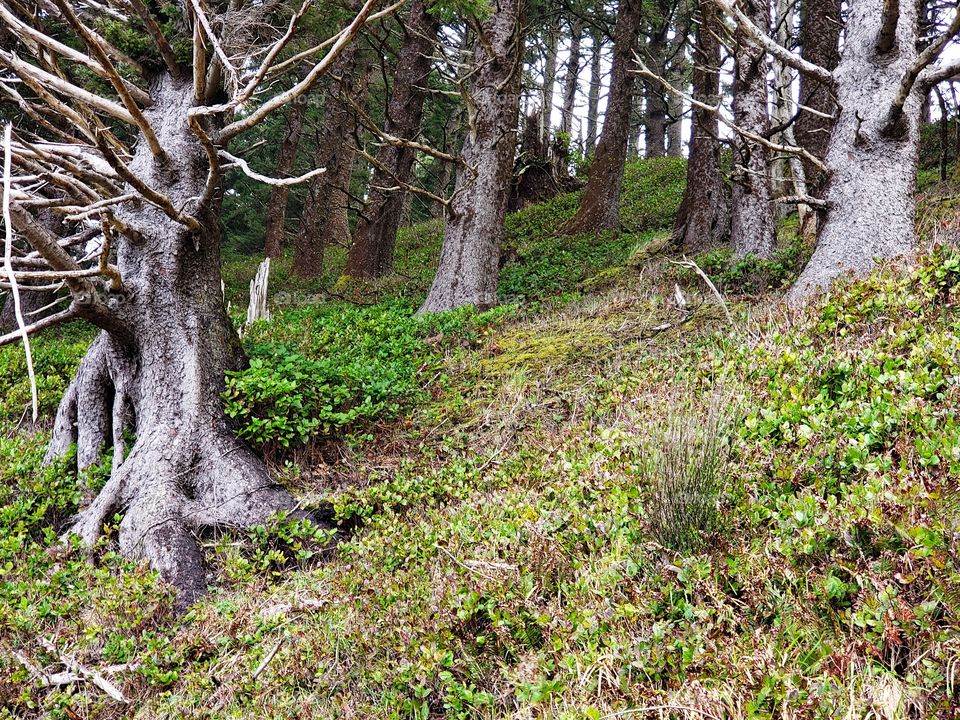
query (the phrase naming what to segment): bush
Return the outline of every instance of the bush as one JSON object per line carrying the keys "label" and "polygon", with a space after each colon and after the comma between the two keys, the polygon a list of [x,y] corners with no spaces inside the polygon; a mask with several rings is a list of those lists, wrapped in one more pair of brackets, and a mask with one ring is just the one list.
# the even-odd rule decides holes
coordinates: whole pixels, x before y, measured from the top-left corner
{"label": "bush", "polygon": [[686,552],[698,550],[706,535],[716,528],[719,485],[719,474],[726,457],[726,438],[729,420],[718,399],[714,398],[704,418],[693,415],[675,415],[668,418],[663,429],[653,435],[641,470],[651,492],[648,518],[652,535],[664,546]]}

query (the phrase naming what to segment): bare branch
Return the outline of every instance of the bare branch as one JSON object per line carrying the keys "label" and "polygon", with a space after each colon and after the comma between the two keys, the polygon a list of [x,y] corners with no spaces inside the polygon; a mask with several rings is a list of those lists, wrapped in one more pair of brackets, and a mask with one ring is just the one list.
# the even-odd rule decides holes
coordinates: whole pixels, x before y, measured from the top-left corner
{"label": "bare branch", "polygon": [[754,24],[746,14],[738,7],[734,6],[730,0],[713,0],[723,12],[734,21],[739,28],[768,53],[785,64],[799,71],[828,83],[833,82],[833,74],[827,69],[806,60],[799,55],[782,46]]}
{"label": "bare branch", "polygon": [[139,107],[125,86],[119,74],[107,55],[106,51],[94,35],[79,19],[65,0],[53,0],[66,20],[74,29],[86,45],[89,51],[97,60],[106,74],[106,78],[115,89],[127,111],[143,135],[153,155],[158,158],[164,158],[165,154],[153,128],[142,113]]}
{"label": "bare branch", "polygon": [[196,20],[200,23],[206,35],[213,47],[215,53],[225,68],[229,70],[232,86],[231,95],[235,95],[238,87],[238,81],[237,72],[222,47],[212,28],[209,20],[201,7],[200,0],[189,0]]}
{"label": "bare branch", "polygon": [[352,97],[344,96],[348,103],[359,117],[364,126],[388,144],[400,147],[406,147],[443,161],[459,164],[463,161],[457,156],[443,152],[425,144],[392,135],[381,129],[374,121]]}
{"label": "bare branch", "polygon": [[896,34],[900,11],[899,0],[884,0],[882,12],[881,26],[877,38],[875,49],[880,54],[885,54],[891,51],[894,47],[896,43]]}
{"label": "bare branch", "polygon": [[[310,71],[305,78],[288,90],[275,96],[266,102],[249,115],[226,126],[220,133],[220,141],[224,144],[238,134],[258,124],[274,111],[293,101],[311,89],[322,75],[326,72],[348,43],[352,41],[366,23],[374,7],[379,0],[367,0],[349,26],[339,34],[338,38],[326,55]],[[225,106],[204,109],[205,113],[229,110],[235,106],[231,103]],[[397,3],[395,7],[399,7],[403,3]]]}
{"label": "bare branch", "polygon": [[11,201],[11,180],[12,150],[11,146],[12,126],[8,123],[4,129],[3,148],[3,169],[2,212],[5,228],[4,261],[5,270],[10,284],[14,313],[18,326],[18,333],[23,343],[26,356],[28,374],[31,390],[33,421],[36,422],[38,415],[38,398],[36,381],[31,350],[27,328],[22,312],[18,282],[12,266],[12,253],[13,235],[12,220],[10,211]]}
{"label": "bare branch", "polygon": [[163,59],[168,69],[173,75],[178,76],[183,73],[183,68],[176,60],[173,50],[152,14],[142,0],[127,0],[127,2],[141,20]]}
{"label": "bare branch", "polygon": [[222,149],[218,152],[231,163],[241,169],[244,174],[251,178],[263,183],[273,186],[290,186],[300,184],[326,172],[326,168],[318,168],[298,177],[286,178],[274,178],[260,174],[251,169],[247,161],[231,154],[225,150]]}

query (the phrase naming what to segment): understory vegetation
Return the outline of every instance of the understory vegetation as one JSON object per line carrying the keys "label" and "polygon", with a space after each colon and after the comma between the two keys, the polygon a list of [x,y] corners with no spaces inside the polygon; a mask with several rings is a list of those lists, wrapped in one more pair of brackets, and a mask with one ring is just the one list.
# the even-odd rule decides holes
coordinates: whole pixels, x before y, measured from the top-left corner
{"label": "understory vegetation", "polygon": [[[810,255],[791,219],[782,223],[775,259],[737,261],[721,251],[695,258],[722,293],[733,321],[693,269],[675,262],[665,243],[683,192],[684,162],[664,158],[628,167],[623,198],[624,233],[559,237],[552,233],[578,206],[572,194],[511,215],[500,281],[501,305],[483,314],[467,309],[422,318],[413,314],[427,291],[443,227],[431,222],[401,232],[397,273],[376,285],[339,280],[344,258],[331,249],[323,283],[298,285],[280,260],[270,285],[274,318],[251,327],[244,339],[251,365],[227,378],[225,403],[239,435],[258,448],[305,506],[326,508],[337,530],[285,518],[241,534],[221,532],[202,538],[210,557],[210,593],[182,617],[173,614],[174,593],[151,571],[121,558],[110,526],[92,553],[57,538],[72,513],[109,478],[110,457],[81,477],[42,462],[48,432],[26,429],[29,388],[19,346],[0,351],[0,718],[556,718],[592,720],[622,716],[692,718],[949,718],[960,699],[960,250],[946,242],[955,223],[951,183],[930,186],[919,224],[931,247],[912,266],[884,266],[862,281],[847,283],[802,311],[789,313],[774,300]],[[69,326],[34,343],[41,405],[46,424],[93,334]],[[226,291],[237,313],[256,263],[229,257]]]}

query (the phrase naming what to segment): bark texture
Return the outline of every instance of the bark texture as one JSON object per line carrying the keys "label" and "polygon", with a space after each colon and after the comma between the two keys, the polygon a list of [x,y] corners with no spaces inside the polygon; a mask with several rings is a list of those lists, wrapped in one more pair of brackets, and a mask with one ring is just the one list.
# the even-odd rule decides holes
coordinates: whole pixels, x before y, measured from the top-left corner
{"label": "bark texture", "polygon": [[[668,110],[667,100],[660,83],[643,80],[646,98],[645,147],[645,157],[650,158],[664,157],[666,153],[666,129]],[[659,75],[665,75],[668,47],[667,38],[669,23],[661,18],[657,18],[650,27],[650,37],[646,50],[646,64]]]}
{"label": "bark texture", "polygon": [[602,56],[603,34],[595,28],[591,30],[591,52],[590,75],[588,90],[588,99],[585,142],[585,153],[589,155],[593,154],[596,148],[597,134],[599,122],[599,102],[602,78]]}
{"label": "bark texture", "polygon": [[[410,148],[383,143],[378,150],[366,207],[354,235],[344,275],[374,280],[392,272],[396,235],[402,220],[404,197],[402,193],[383,190],[410,181],[416,151]],[[404,35],[398,55],[384,129],[387,134],[400,138],[414,139],[419,132],[422,119],[428,76],[431,70],[430,53],[438,27],[436,19],[427,12],[427,8],[422,0],[414,0],[404,25]]]}
{"label": "bark texture", "polygon": [[[829,70],[835,69],[840,59],[839,46],[841,31],[840,0],[803,0],[800,33],[802,57]],[[833,124],[829,119],[801,110],[797,119],[795,132],[796,140],[813,155],[822,160],[826,155]],[[837,109],[833,86],[801,73],[799,83],[799,104],[832,116]],[[822,181],[819,169],[808,162],[804,162],[806,179],[815,187]]]}
{"label": "bark texture", "polygon": [[598,230],[619,229],[619,202],[628,145],[635,76],[631,71],[634,60],[633,51],[641,25],[642,7],[640,0],[621,0],[614,36],[614,45],[609,94],[602,133],[590,171],[589,177],[577,214],[562,226],[561,232],[568,234]]}
{"label": "bark texture", "polygon": [[[734,143],[734,159],[731,212],[731,244],[736,257],[751,255],[763,258],[770,258],[775,248],[775,234],[771,188],[768,178],[769,154],[766,147],[738,136]],[[735,39],[735,62],[733,92],[733,111],[735,123],[754,134],[764,136],[769,126],[767,86],[768,65],[765,52],[739,31]],[[745,0],[743,8],[755,25],[766,30],[770,23],[769,8],[765,0]]]}
{"label": "bark texture", "polygon": [[575,18],[570,24],[570,40],[563,84],[563,91],[560,132],[564,134],[569,138],[572,134],[575,103],[579,77],[581,53],[581,38],[583,33],[582,22],[579,18]]}
{"label": "bark texture", "polygon": [[891,258],[910,254],[914,248],[915,184],[919,139],[919,120],[924,93],[916,87],[909,96],[895,133],[889,132],[889,114],[902,77],[917,56],[917,9],[914,3],[901,3],[895,43],[887,53],[878,53],[876,45],[881,29],[881,19],[884,0],[859,0],[848,9],[844,51],[834,74],[839,113],[825,156],[829,177],[824,198],[830,206],[819,231],[816,251],[789,294],[790,301],[799,302],[829,285],[837,277],[845,273],[863,274],[872,269],[876,258]]}
{"label": "bark texture", "polygon": [[[695,108],[692,112],[691,136],[685,195],[676,221],[675,237],[688,252],[698,252],[726,239],[729,229],[729,214],[720,162],[720,145],[718,139],[718,120],[713,113]],[[697,11],[699,16],[694,52],[693,91],[694,98],[709,105],[716,105],[720,95],[719,67],[721,59],[721,47],[717,38],[720,22],[718,11],[712,0],[700,0]]]}
{"label": "bark texture", "polygon": [[524,0],[501,0],[492,15],[479,24],[486,42],[478,43],[474,59],[477,69],[471,89],[474,110],[461,155],[462,165],[457,171],[456,188],[446,224],[439,265],[433,284],[420,312],[438,312],[466,305],[482,308],[496,304],[499,251],[510,188],[515,149],[519,102]]}
{"label": "bark texture", "polygon": [[[268,205],[265,234],[265,256],[274,258],[279,256],[282,252],[287,206],[290,186],[278,185],[273,187]],[[287,121],[277,160],[274,176],[280,178],[287,177],[293,169],[307,107],[306,98],[300,98],[301,102],[295,103],[288,111]]]}
{"label": "bark texture", "polygon": [[539,131],[543,144],[548,147],[550,143],[552,114],[554,102],[554,92],[557,76],[557,56],[560,34],[560,13],[554,9],[548,6],[548,12],[553,14],[548,20],[548,25],[545,35],[545,59]]}
{"label": "bark texture", "polygon": [[[88,545],[96,540],[107,517],[122,511],[119,545],[126,556],[147,561],[178,589],[181,607],[193,602],[207,587],[203,556],[195,534],[208,527],[243,527],[262,522],[275,512],[294,509],[294,499],[271,479],[261,461],[231,433],[220,400],[226,371],[237,368],[242,358],[239,343],[225,310],[221,289],[217,199],[199,208],[197,198],[203,197],[208,171],[206,156],[184,120],[193,101],[193,84],[163,75],[152,92],[156,104],[145,112],[169,157],[166,164],[156,160],[142,140],[129,167],[149,185],[165,193],[176,205],[190,208],[204,228],[194,235],[152,205],[142,202],[118,207],[117,214],[140,234],[136,241],[121,237],[116,252],[125,291],[108,302],[125,327],[124,333],[101,333],[88,351],[58,410],[47,458],[59,457],[75,442],[79,466],[90,466],[106,446],[114,447],[113,475],[89,507],[80,514],[72,528]],[[137,438],[128,453],[123,445],[123,432],[130,428]]]}

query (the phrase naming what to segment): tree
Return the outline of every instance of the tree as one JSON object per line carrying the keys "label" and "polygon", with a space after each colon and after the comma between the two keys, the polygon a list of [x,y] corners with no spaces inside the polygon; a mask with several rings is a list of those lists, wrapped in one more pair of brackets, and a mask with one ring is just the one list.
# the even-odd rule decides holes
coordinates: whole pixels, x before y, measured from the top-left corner
{"label": "tree", "polygon": [[721,58],[721,45],[718,38],[720,16],[712,0],[699,0],[697,11],[698,20],[694,50],[693,87],[693,100],[701,105],[693,106],[686,189],[675,225],[674,236],[688,252],[698,252],[726,239],[728,232],[729,216],[723,176],[720,165],[719,123],[714,109],[720,102],[720,86],[719,69]]}
{"label": "tree", "polygon": [[593,154],[596,148],[597,132],[599,124],[599,102],[601,87],[603,42],[605,37],[604,33],[596,27],[592,27],[590,32],[591,38],[590,74],[588,89],[588,99],[586,123],[585,150],[587,155]]}
{"label": "tree", "polygon": [[[220,272],[219,212],[224,168],[233,165],[270,182],[294,182],[264,178],[227,150],[230,142],[309,91],[374,14],[374,0],[367,2],[344,30],[323,46],[329,49],[318,62],[316,47],[293,62],[279,60],[309,8],[307,3],[288,16],[285,28],[270,30],[268,8],[257,6],[213,18],[193,1],[176,24],[137,1],[95,6],[126,25],[141,27],[154,46],[145,58],[133,59],[93,30],[83,5],[59,0],[18,17],[4,5],[0,17],[18,42],[0,49],[0,63],[22,82],[23,92],[13,91],[20,108],[44,133],[27,131],[20,123],[10,148],[14,165],[23,172],[14,177],[9,210],[20,253],[14,263],[16,279],[62,278],[71,293],[70,307],[24,329],[28,334],[65,320],[84,319],[102,330],[83,359],[57,413],[47,457],[61,456],[75,443],[79,466],[90,465],[105,447],[113,448],[113,470],[107,484],[71,527],[87,545],[96,541],[105,519],[122,511],[118,545],[127,556],[146,560],[178,589],[181,606],[205,590],[204,559],[195,534],[207,527],[244,527],[261,522],[277,511],[294,511],[295,500],[271,478],[260,459],[232,435],[221,402],[225,373],[243,363],[241,348],[224,306]],[[95,223],[103,237],[102,250],[92,263],[76,261],[64,248],[65,243],[30,212],[38,203],[81,225]],[[71,44],[63,43],[43,30],[47,19],[72,30]],[[285,74],[306,60],[307,69],[300,80],[279,91]],[[79,78],[89,71],[103,81],[84,85]],[[35,172],[50,180],[39,187],[28,179]],[[1,336],[0,344],[19,340],[20,332]],[[128,449],[125,439],[131,429],[136,439]],[[169,38],[160,28],[178,27]]]}
{"label": "tree", "polygon": [[[738,258],[748,255],[767,258],[771,256],[775,247],[775,235],[771,188],[768,174],[769,154],[766,146],[740,134],[734,141],[734,163],[732,179],[731,226],[731,247]],[[736,124],[755,136],[765,136],[769,126],[767,81],[768,65],[765,52],[739,28],[734,39],[733,120]],[[758,27],[768,28],[770,24],[769,6],[765,0],[744,0],[744,12]]]}
{"label": "tree", "polygon": [[469,109],[466,137],[460,159],[453,197],[449,204],[439,266],[431,288],[420,312],[437,312],[467,305],[485,308],[496,304],[499,251],[510,188],[515,150],[519,108],[520,74],[523,39],[524,0],[500,0],[491,15],[482,21],[471,20],[477,37],[470,87],[463,87]]}
{"label": "tree", "polygon": [[[833,125],[833,117],[837,108],[832,81],[817,77],[809,73],[801,73],[799,77],[799,100],[800,106],[795,129],[797,143],[818,159],[822,161],[825,157]],[[804,0],[801,6],[800,41],[802,57],[809,62],[831,71],[835,69],[839,61],[839,43],[842,26],[840,14],[841,0]],[[804,164],[806,178],[814,187],[820,182],[820,169],[813,163],[805,159]]]}
{"label": "tree", "polygon": [[917,3],[894,0],[861,0],[848,8],[843,49],[835,72],[813,63],[778,44],[728,0],[715,0],[727,16],[769,53],[836,90],[838,108],[836,121],[822,164],[808,152],[804,157],[826,173],[827,183],[820,206],[825,214],[818,234],[816,251],[788,295],[791,301],[797,303],[826,288],[834,278],[846,273],[862,274],[870,270],[878,258],[889,259],[911,254],[914,248],[915,185],[921,108],[930,88],[960,71],[960,60],[937,62],[960,29],[960,13],[945,14],[944,27],[922,51],[918,47],[921,39]]}
{"label": "tree", "polygon": [[[290,189],[289,185],[282,184],[273,186],[267,210],[264,249],[266,257],[278,257],[282,252],[287,206]],[[289,176],[293,168],[306,113],[306,102],[293,103],[288,111],[284,134],[280,144],[274,176],[280,178]]]}
{"label": "tree", "polygon": [[582,20],[578,17],[572,20],[570,24],[570,41],[563,83],[562,106],[560,132],[569,140],[572,134],[575,103],[580,70],[581,52],[581,43],[583,31]]}
{"label": "tree", "polygon": [[[393,84],[378,152],[373,162],[373,175],[367,203],[354,235],[344,275],[375,280],[392,272],[396,235],[401,222],[404,195],[394,189],[409,186],[417,148],[403,139],[416,137],[421,124],[428,80],[432,65],[430,54],[435,42],[438,24],[422,0],[413,0],[403,28],[403,37],[393,76]],[[376,125],[368,123],[376,135]]]}
{"label": "tree", "polygon": [[619,229],[619,201],[627,153],[634,84],[633,61],[635,44],[640,30],[643,6],[640,0],[621,0],[614,35],[613,57],[610,76],[610,88],[602,133],[577,213],[563,225],[560,231],[567,234],[606,229]]}

